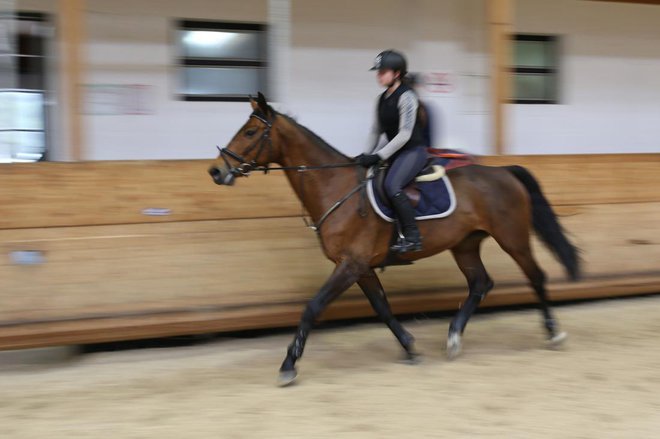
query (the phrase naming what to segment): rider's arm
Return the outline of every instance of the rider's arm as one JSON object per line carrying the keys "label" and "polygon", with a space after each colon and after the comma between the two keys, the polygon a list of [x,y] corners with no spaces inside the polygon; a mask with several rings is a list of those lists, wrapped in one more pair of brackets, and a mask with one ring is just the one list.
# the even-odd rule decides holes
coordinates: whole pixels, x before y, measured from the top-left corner
{"label": "rider's arm", "polygon": [[367,146],[364,152],[367,154],[372,154],[374,150],[377,146],[381,136],[382,132],[379,122],[378,117],[378,104],[377,102],[371,129],[368,136],[367,142]]}
{"label": "rider's arm", "polygon": [[399,114],[399,130],[397,135],[388,143],[376,152],[382,159],[386,160],[404,146],[410,140],[415,123],[419,102],[414,92],[409,90],[404,93],[400,96],[398,104]]}

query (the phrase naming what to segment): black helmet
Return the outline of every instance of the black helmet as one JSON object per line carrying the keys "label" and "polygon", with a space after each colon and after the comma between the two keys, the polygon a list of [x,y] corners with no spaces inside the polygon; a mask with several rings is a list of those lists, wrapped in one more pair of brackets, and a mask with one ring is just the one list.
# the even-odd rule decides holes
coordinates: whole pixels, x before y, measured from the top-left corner
{"label": "black helmet", "polygon": [[396,51],[392,50],[387,50],[378,54],[374,61],[374,65],[370,70],[390,69],[396,71],[400,71],[402,77],[406,75],[407,71],[407,63],[405,57],[400,53]]}

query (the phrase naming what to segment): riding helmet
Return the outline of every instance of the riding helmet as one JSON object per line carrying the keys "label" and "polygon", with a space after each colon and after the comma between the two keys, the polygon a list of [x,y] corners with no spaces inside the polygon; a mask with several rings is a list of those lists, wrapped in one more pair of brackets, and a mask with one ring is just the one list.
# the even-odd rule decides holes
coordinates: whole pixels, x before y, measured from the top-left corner
{"label": "riding helmet", "polygon": [[405,57],[400,53],[396,51],[392,50],[387,50],[378,54],[374,61],[374,66],[369,70],[373,70],[390,69],[396,71],[400,71],[403,77],[407,72],[407,63]]}

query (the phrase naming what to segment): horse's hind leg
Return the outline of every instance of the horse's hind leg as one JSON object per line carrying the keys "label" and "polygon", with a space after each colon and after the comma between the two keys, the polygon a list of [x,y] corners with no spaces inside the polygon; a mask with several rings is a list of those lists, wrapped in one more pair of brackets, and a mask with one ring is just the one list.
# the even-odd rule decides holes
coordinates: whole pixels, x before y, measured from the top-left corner
{"label": "horse's hind leg", "polygon": [[397,319],[393,315],[385,293],[379,279],[372,268],[358,280],[358,284],[366,296],[379,317],[390,329],[401,345],[406,353],[406,360],[409,362],[414,362],[419,358],[414,348],[414,337],[407,331],[403,327]]}
{"label": "horse's hind leg", "polygon": [[468,237],[457,246],[452,249],[452,253],[459,268],[465,276],[467,280],[469,289],[469,294],[467,299],[458,312],[450,324],[447,345],[447,356],[452,359],[459,355],[461,351],[461,337],[470,318],[488,292],[492,289],[494,285],[484,266],[480,256],[480,246],[481,242],[487,235],[482,232],[476,232]]}
{"label": "horse's hind leg", "polygon": [[528,235],[526,236],[518,234],[505,242],[496,238],[501,247],[511,256],[520,267],[528,279],[539,300],[539,304],[544,320],[544,325],[548,334],[548,340],[551,345],[559,345],[566,337],[566,333],[558,331],[557,323],[551,310],[545,285],[546,283],[546,276],[535,260],[530,248]]}

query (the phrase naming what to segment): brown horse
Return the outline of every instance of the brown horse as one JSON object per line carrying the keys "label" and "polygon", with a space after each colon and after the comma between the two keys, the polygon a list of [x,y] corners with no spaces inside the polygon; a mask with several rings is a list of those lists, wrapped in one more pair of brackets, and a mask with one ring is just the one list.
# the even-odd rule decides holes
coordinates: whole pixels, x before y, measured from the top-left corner
{"label": "brown horse", "polygon": [[302,355],[307,337],[317,318],[330,303],[357,282],[378,315],[393,332],[410,360],[415,359],[414,339],[393,316],[384,291],[374,269],[390,264],[411,262],[450,249],[460,269],[467,279],[470,294],[450,324],[447,345],[448,357],[453,358],[460,352],[462,334],[470,317],[493,285],[480,257],[480,243],[491,235],[522,269],[538,297],[549,341],[555,344],[560,343],[566,334],[559,332],[547,299],[544,274],[536,262],[530,250],[530,229],[532,225],[540,237],[564,266],[570,278],[577,280],[579,273],[579,261],[575,247],[567,240],[554,213],[533,176],[523,167],[491,167],[475,165],[454,169],[447,173],[455,190],[457,202],[456,210],[445,218],[422,221],[419,225],[424,241],[422,251],[392,257],[388,249],[395,232],[393,225],[382,220],[363,200],[365,171],[313,133],[290,118],[275,111],[268,105],[264,96],[259,94],[257,101],[251,100],[253,112],[210,168],[209,173],[217,184],[233,185],[235,177],[245,175],[254,170],[266,170],[271,163],[279,164],[286,175],[293,189],[313,220],[325,256],[336,264],[334,271],[307,306],[280,370],[280,384],[285,385],[293,381],[297,375],[295,363]]}

